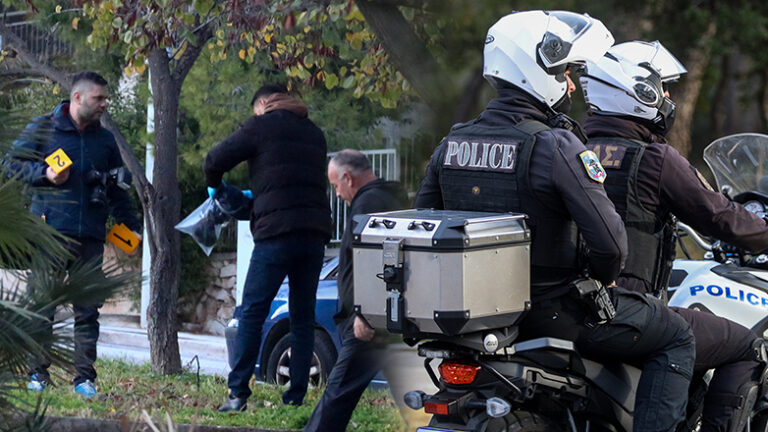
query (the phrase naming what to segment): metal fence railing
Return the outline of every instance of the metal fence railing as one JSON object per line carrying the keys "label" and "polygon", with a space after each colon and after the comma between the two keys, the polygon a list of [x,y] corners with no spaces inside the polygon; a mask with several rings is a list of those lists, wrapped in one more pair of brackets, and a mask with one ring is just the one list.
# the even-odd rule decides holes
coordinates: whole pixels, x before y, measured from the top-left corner
{"label": "metal fence railing", "polygon": [[[398,181],[400,174],[400,164],[396,149],[381,149],[379,150],[362,150],[361,152],[369,158],[374,174],[378,177],[390,181]],[[329,184],[328,196],[332,214],[334,231],[331,243],[339,243],[345,227],[348,221],[348,217],[347,213],[348,207],[342,199],[336,197],[335,192]],[[328,153],[328,160],[333,157],[337,153]]]}
{"label": "metal fence railing", "polygon": [[[36,26],[34,22],[26,21],[19,21],[5,24],[16,36],[26,43],[27,47],[31,53],[42,59],[48,59],[52,57],[65,57],[72,56],[74,52],[73,47],[55,36],[55,29],[42,29]],[[5,48],[5,42],[0,39],[0,48]]]}

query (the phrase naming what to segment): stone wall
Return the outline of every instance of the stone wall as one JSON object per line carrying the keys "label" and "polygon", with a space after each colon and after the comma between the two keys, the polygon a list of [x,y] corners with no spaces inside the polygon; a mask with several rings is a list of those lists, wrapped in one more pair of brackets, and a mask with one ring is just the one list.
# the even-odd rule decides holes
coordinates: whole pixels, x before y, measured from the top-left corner
{"label": "stone wall", "polygon": [[182,325],[182,331],[201,332],[219,335],[223,335],[227,323],[234,314],[236,289],[236,252],[216,253],[211,255],[210,264],[207,273],[211,279],[207,288],[196,299],[186,299],[180,307],[180,315],[185,321]]}

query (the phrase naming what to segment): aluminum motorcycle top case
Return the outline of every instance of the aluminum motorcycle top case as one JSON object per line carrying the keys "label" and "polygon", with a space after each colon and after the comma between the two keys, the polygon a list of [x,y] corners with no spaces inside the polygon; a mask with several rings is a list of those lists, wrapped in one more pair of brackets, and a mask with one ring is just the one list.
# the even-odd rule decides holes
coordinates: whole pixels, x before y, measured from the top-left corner
{"label": "aluminum motorcycle top case", "polygon": [[353,256],[355,309],[374,327],[409,336],[436,334],[451,336],[514,325],[530,306],[530,233],[523,214],[425,210],[403,210],[399,211],[354,216]]}

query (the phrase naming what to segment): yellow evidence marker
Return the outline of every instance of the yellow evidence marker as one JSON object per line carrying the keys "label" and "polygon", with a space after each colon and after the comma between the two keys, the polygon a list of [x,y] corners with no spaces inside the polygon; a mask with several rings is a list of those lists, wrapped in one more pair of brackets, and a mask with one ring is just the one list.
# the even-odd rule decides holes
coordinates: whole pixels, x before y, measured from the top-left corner
{"label": "yellow evidence marker", "polygon": [[72,162],[63,150],[60,148],[44,159],[57,175],[72,165]]}
{"label": "yellow evidence marker", "polygon": [[128,227],[123,224],[113,226],[106,239],[128,254],[134,253],[139,243],[139,239]]}

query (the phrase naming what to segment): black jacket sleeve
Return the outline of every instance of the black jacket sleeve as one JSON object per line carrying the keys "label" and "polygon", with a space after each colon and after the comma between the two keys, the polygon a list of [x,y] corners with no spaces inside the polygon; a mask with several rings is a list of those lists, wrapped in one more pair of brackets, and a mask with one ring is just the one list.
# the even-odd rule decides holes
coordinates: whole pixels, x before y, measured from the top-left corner
{"label": "black jacket sleeve", "polygon": [[431,158],[426,170],[425,176],[420,187],[414,202],[414,208],[422,208],[443,209],[444,205],[439,182],[439,170],[445,147],[445,140],[436,149]]}
{"label": "black jacket sleeve", "polygon": [[752,252],[760,252],[768,250],[768,227],[763,219],[745,209],[741,205],[730,200],[720,193],[707,188],[699,178],[697,173],[690,163],[671,146],[668,145],[661,172],[660,186],[662,202],[682,221],[703,234],[714,237]]}
{"label": "black jacket sleeve", "polygon": [[564,203],[580,232],[588,248],[588,257],[591,276],[606,284],[614,282],[623,266],[628,253],[626,232],[622,220],[616,212],[601,183],[590,178],[580,158],[580,154],[588,149],[569,132],[564,130],[551,130],[541,134],[554,134],[559,144],[554,154],[552,177]]}
{"label": "black jacket sleeve", "polygon": [[205,160],[203,169],[206,177],[207,186],[218,187],[221,183],[223,175],[240,163],[247,160],[256,154],[258,147],[258,120],[255,116],[250,118],[235,132],[230,136],[210,150]]}
{"label": "black jacket sleeve", "polygon": [[46,120],[41,118],[29,123],[14,142],[10,151],[1,163],[7,177],[15,177],[33,186],[53,186],[46,178],[46,171],[48,166],[42,159],[42,142],[45,138],[45,126]]}

